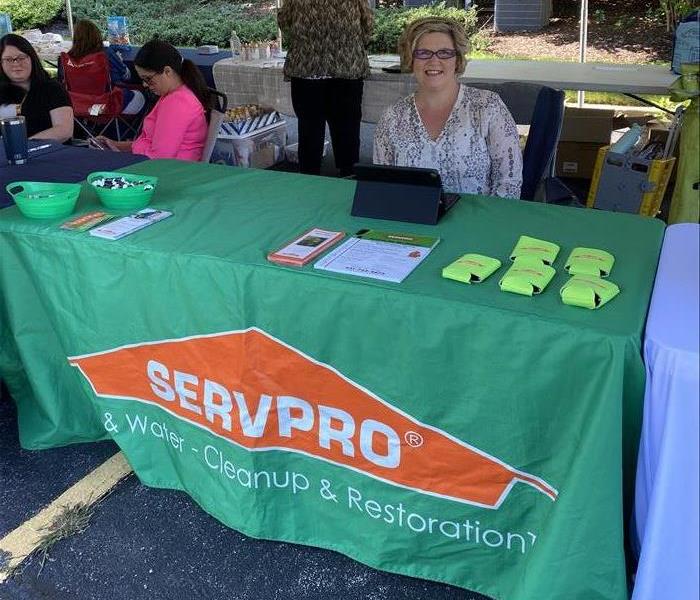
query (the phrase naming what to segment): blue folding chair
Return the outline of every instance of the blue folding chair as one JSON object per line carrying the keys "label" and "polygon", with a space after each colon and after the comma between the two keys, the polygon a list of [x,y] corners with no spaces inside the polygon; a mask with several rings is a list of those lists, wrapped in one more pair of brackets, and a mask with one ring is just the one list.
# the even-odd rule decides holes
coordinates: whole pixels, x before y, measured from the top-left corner
{"label": "blue folding chair", "polygon": [[556,151],[561,131],[564,113],[564,91],[542,86],[537,96],[530,123],[530,128],[523,155],[523,182],[521,190],[521,200],[539,200],[550,203],[578,206],[582,205],[568,187],[555,177],[555,169]]}
{"label": "blue folding chair", "polygon": [[499,84],[485,83],[470,83],[473,87],[490,90],[498,94],[510,112],[517,124],[530,126],[523,158],[523,182],[521,190],[521,199],[539,201],[576,206],[582,206],[574,194],[558,179],[554,176],[557,144],[560,136],[564,112],[564,92],[536,84],[519,82],[504,82]]}

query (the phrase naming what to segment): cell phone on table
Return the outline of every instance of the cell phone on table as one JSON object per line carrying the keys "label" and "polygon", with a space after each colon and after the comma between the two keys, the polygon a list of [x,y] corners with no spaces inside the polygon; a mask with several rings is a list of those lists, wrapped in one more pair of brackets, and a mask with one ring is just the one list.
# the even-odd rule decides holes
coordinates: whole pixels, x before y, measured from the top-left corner
{"label": "cell phone on table", "polygon": [[96,138],[92,136],[88,138],[88,144],[93,147],[102,150],[107,150],[107,148],[100,143]]}

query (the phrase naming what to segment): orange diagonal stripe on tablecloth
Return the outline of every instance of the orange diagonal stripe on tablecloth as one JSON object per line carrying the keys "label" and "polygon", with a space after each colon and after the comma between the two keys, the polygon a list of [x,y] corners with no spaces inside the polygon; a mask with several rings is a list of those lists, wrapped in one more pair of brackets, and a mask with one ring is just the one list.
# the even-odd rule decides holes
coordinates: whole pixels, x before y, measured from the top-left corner
{"label": "orange diagonal stripe on tablecloth", "polygon": [[[135,345],[69,359],[87,378],[98,396],[136,399],[155,404],[180,417],[250,450],[280,449],[307,454],[363,473],[386,482],[429,494],[488,507],[498,507],[515,481],[529,484],[554,500],[558,492],[538,477],[520,471],[436,428],[422,423],[382,400],[327,365],[318,362],[256,328],[248,330]],[[364,456],[359,440],[361,427],[366,421],[387,426],[396,433],[398,463],[394,466],[380,465]],[[276,401],[279,396],[299,398],[314,409],[314,425],[309,431],[294,430],[293,435],[280,435]],[[351,416],[354,431],[347,445],[332,439],[327,449],[319,444],[319,407],[339,410]],[[205,379],[225,387],[232,399],[230,427],[217,415],[207,418],[202,402]],[[167,400],[157,393],[148,374],[149,360],[167,368],[167,376],[160,375],[172,388],[175,371],[188,374],[185,402],[176,394],[173,400]],[[259,438],[246,435],[241,424],[237,400],[244,402],[252,420],[260,416]],[[375,434],[371,439],[371,449],[381,456],[388,452],[387,437]],[[263,399],[269,412],[258,416]],[[344,423],[331,419],[331,427],[338,429]],[[298,416],[291,408],[291,416]]]}

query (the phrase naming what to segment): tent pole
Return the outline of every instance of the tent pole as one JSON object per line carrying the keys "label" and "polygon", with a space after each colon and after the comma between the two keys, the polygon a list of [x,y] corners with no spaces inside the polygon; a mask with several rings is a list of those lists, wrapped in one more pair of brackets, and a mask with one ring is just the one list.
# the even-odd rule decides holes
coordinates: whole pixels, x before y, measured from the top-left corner
{"label": "tent pole", "polygon": [[[580,25],[579,52],[579,63],[585,63],[586,61],[587,38],[588,32],[587,33],[588,19],[588,0],[581,0]],[[585,92],[580,90],[578,92],[578,100],[577,104],[579,108],[583,106],[585,102]]]}
{"label": "tent pole", "polygon": [[70,0],[66,0],[66,13],[69,31],[70,36],[72,40],[74,34],[72,10]]}
{"label": "tent pole", "polygon": [[[281,52],[282,50],[282,43],[283,43],[281,30],[278,26],[277,33],[277,37],[278,51]],[[276,0],[276,11],[278,12],[282,4],[282,0]]]}

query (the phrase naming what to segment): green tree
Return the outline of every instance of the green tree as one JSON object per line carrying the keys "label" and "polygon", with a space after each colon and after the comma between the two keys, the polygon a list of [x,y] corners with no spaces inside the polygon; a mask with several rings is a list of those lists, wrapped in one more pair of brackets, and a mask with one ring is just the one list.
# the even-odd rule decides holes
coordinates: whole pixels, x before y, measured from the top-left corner
{"label": "green tree", "polygon": [[666,27],[669,32],[673,31],[681,19],[692,10],[700,7],[700,2],[697,0],[659,0],[661,7],[664,11],[666,18]]}

